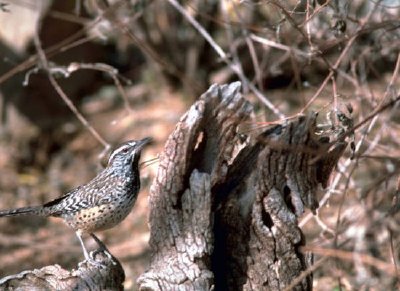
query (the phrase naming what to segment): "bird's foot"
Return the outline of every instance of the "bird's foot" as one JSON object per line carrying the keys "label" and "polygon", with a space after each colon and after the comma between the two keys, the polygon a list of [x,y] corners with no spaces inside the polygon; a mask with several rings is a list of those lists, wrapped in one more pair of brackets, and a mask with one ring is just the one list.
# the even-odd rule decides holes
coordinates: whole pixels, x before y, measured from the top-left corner
{"label": "bird's foot", "polygon": [[107,266],[106,261],[99,261],[95,260],[96,254],[97,251],[94,251],[90,253],[88,257],[85,257],[85,262],[89,263],[90,264],[96,268],[103,268],[103,269],[107,268]]}
{"label": "bird's foot", "polygon": [[117,263],[115,259],[112,255],[108,250],[104,243],[96,236],[94,234],[90,234],[93,239],[95,240],[99,247],[99,248],[92,253],[93,256],[97,255],[95,254],[101,253],[105,255],[107,259],[107,261],[110,261],[113,265],[117,265]]}

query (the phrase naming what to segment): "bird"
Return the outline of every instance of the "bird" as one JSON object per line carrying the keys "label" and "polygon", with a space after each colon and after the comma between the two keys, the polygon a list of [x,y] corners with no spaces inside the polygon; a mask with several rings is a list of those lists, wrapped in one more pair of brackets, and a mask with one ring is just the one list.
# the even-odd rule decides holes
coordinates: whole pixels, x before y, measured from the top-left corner
{"label": "bird", "polygon": [[51,201],[42,205],[5,210],[0,210],[0,217],[26,215],[33,215],[47,217],[51,216],[62,218],[66,224],[74,230],[80,242],[86,260],[95,264],[97,263],[90,257],[82,239],[82,235],[88,234],[95,238],[93,233],[111,228],[115,226],[125,219],[132,209],[136,201],[140,188],[140,183],[139,162],[142,150],[152,139],[148,137],[141,140],[132,140],[125,142],[120,145],[111,153],[106,167],[87,183],[71,190],[61,197]]}

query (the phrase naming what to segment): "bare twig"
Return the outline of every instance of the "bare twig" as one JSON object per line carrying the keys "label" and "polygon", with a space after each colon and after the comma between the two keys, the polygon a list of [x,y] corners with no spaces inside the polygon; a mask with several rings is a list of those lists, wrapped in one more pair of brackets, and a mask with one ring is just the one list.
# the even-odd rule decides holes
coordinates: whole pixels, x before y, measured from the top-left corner
{"label": "bare twig", "polygon": [[[310,251],[316,254],[336,258],[338,258],[349,261],[353,261],[356,254],[354,252],[339,250],[341,249],[331,249],[313,246],[304,246],[299,248],[305,252]],[[393,276],[400,276],[399,270],[396,270],[395,266],[389,263],[385,262],[381,260],[365,254],[357,254],[363,263],[374,267],[384,272]]]}
{"label": "bare twig", "polygon": [[49,80],[59,95],[66,104],[79,120],[91,133],[104,147],[106,152],[110,148],[110,144],[105,141],[98,132],[94,129],[83,115],[79,111],[62,89],[58,83],[55,79],[53,75],[45,54],[41,46],[40,40],[38,35],[39,34],[35,33],[34,38],[34,42],[39,58],[41,65],[46,71],[48,75]]}
{"label": "bare twig", "polygon": [[240,79],[245,81],[250,90],[276,115],[281,119],[285,119],[285,115],[280,112],[271,102],[267,97],[263,94],[253,85],[239,68],[238,65],[233,63],[228,60],[229,59],[227,55],[219,45],[215,42],[211,36],[200,24],[197,20],[196,20],[188,13],[185,10],[176,0],[168,0],[168,2],[188,20],[199,32],[206,40],[216,52],[219,56],[230,68],[234,72],[238,75]]}
{"label": "bare twig", "polygon": [[302,108],[301,113],[305,112],[320,94],[323,90],[329,81],[336,72],[345,56],[346,56],[348,52],[364,27],[365,27],[368,22],[374,11],[374,9],[371,9],[371,10],[361,25],[349,40],[345,47],[330,70],[327,76],[322,83],[317,91],[311,98],[306,105]]}

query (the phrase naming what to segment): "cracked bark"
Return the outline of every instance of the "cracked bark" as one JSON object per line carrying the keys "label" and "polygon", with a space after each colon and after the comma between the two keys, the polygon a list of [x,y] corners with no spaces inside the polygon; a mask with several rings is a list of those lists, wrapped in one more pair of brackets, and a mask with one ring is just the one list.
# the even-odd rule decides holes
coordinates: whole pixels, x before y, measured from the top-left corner
{"label": "cracked bark", "polygon": [[0,289],[3,290],[123,290],[123,283],[125,279],[124,271],[121,265],[109,252],[103,244],[98,250],[90,253],[91,257],[97,262],[102,264],[102,266],[96,266],[85,261],[79,263],[77,268],[70,271],[64,269],[58,264],[46,266],[40,269],[28,270],[2,278],[0,278]]}
{"label": "cracked bark", "polygon": [[[153,254],[149,269],[137,280],[141,290],[279,290],[290,284],[311,262],[311,256],[303,256],[298,247],[305,244],[301,231],[297,225],[297,218],[307,207],[314,211],[318,206],[316,192],[320,184],[326,186],[331,172],[347,144],[343,140],[331,144],[327,138],[319,138],[316,134],[316,114],[303,115],[270,127],[250,138],[250,142],[243,145],[237,128],[245,121],[250,121],[254,109],[240,94],[240,82],[227,85],[213,85],[184,115],[169,138],[160,157],[158,173],[152,185],[149,199],[150,209],[149,225],[151,230],[150,245]],[[307,276],[294,289],[299,290],[312,290],[312,276]]]}

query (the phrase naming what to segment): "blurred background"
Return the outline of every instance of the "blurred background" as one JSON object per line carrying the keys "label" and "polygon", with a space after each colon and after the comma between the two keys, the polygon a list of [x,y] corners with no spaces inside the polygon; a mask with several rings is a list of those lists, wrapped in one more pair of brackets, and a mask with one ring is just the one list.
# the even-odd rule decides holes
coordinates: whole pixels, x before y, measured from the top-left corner
{"label": "blurred background", "polygon": [[[326,130],[336,130],[340,125],[339,114],[346,114],[345,130],[364,121],[350,137],[355,146],[355,154],[348,148],[331,180],[331,186],[320,193],[321,207],[316,217],[306,213],[299,221],[309,245],[315,248],[317,265],[314,280],[315,290],[362,290],[400,287],[395,271],[400,260],[399,198],[400,112],[397,105],[378,110],[399,96],[400,38],[400,1],[315,1],[311,0],[285,1],[178,1],[90,0],[63,1],[59,0],[5,0],[0,2],[0,208],[4,209],[44,203],[93,178],[107,159],[105,148],[126,140],[152,136],[156,143],[144,151],[142,162],[155,158],[180,117],[199,96],[213,83],[225,83],[240,80],[247,99],[253,103],[255,110],[254,122],[244,125],[241,133],[248,135],[272,122],[304,112],[317,111]],[[16,217],[0,219],[0,277],[29,269],[57,263],[66,268],[73,268],[84,256],[73,231],[57,218]],[[128,291],[136,288],[136,278],[145,270],[150,258],[148,245],[149,233],[147,222],[149,186],[157,171],[157,162],[141,169],[142,189],[134,210],[121,225],[98,235],[123,264],[127,277],[125,286]],[[88,246],[94,248],[95,244],[88,239]],[[341,253],[326,251],[341,249]]]}

